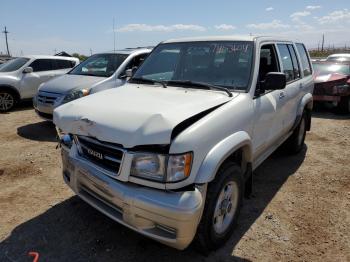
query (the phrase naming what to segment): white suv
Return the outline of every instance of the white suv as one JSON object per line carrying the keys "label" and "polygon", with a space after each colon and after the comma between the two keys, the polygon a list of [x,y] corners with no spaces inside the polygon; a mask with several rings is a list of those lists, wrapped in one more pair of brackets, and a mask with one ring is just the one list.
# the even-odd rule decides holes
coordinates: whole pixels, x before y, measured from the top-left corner
{"label": "white suv", "polygon": [[284,142],[290,153],[297,153],[303,148],[305,135],[311,124],[313,80],[309,56],[303,44],[271,37],[230,37],[216,36],[165,41],[155,48],[126,85],[77,100],[57,108],[54,113],[54,122],[61,131],[61,137],[64,180],[83,200],[116,221],[144,235],[178,249],[184,249],[195,239],[206,251],[220,247],[230,236],[238,217],[244,195],[250,193],[252,188],[252,172],[274,151]]}
{"label": "white suv", "polygon": [[31,56],[19,57],[7,62],[0,67],[0,112],[5,112],[10,110],[14,107],[16,103],[23,99],[29,99],[34,97],[40,84],[47,81],[53,77],[67,73],[70,69],[79,63],[79,59],[71,57],[32,55]]}

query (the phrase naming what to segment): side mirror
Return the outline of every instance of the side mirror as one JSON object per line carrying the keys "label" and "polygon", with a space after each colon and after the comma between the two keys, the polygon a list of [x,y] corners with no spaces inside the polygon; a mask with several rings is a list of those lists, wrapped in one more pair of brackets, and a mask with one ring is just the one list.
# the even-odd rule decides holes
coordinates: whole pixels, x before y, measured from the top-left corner
{"label": "side mirror", "polygon": [[25,74],[34,72],[33,71],[33,68],[31,67],[27,67],[23,69],[23,73]]}
{"label": "side mirror", "polygon": [[263,83],[264,89],[267,90],[277,90],[284,89],[286,85],[286,76],[284,73],[278,72],[271,72],[267,74]]}

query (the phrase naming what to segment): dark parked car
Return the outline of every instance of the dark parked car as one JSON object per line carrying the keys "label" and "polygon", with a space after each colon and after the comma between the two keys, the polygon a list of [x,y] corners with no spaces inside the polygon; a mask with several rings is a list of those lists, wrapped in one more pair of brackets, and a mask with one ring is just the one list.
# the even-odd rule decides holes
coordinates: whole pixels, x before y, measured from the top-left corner
{"label": "dark parked car", "polygon": [[331,102],[336,108],[338,112],[342,113],[346,113],[350,112],[350,62],[339,63],[331,62],[322,62],[318,61],[313,63],[314,71],[314,77],[315,83],[313,95],[314,97],[314,101],[320,101]]}

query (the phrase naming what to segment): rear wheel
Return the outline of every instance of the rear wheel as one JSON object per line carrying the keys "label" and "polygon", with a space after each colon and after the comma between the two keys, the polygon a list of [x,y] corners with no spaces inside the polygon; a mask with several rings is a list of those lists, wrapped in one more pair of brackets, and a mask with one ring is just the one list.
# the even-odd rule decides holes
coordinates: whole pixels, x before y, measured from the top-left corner
{"label": "rear wheel", "polygon": [[348,96],[343,96],[338,103],[336,109],[338,113],[340,113],[345,114],[350,112],[350,97]]}
{"label": "rear wheel", "polygon": [[243,188],[241,169],[234,163],[227,163],[221,167],[214,181],[209,184],[206,197],[206,201],[201,221],[197,229],[196,242],[197,246],[202,253],[207,253],[220,247],[228,240],[231,235],[238,218],[242,202]]}
{"label": "rear wheel", "polygon": [[14,106],[16,102],[16,98],[14,94],[12,92],[6,91],[0,91],[0,112],[6,112],[12,109]]}

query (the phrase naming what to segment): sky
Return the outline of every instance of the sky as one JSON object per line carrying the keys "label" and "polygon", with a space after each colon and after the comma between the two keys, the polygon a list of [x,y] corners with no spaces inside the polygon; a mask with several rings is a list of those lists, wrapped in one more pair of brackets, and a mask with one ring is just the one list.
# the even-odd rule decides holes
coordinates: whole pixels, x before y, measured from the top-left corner
{"label": "sky", "polygon": [[[114,49],[113,19],[116,41],[116,49],[131,47],[155,45],[164,40],[175,38],[193,36],[224,35],[245,35],[249,34],[281,36],[304,42],[309,48],[316,48],[321,40],[323,32],[325,36],[325,46],[350,46],[350,0],[334,0],[286,1],[280,0],[258,1],[247,0],[243,1],[215,0],[179,0],[175,1],[159,0],[120,1],[58,0],[54,1],[34,0],[23,1],[13,0],[9,1],[3,0],[0,4],[0,23],[1,31],[7,25],[10,53],[15,56],[26,54],[53,54],[58,51],[77,52],[87,55]],[[0,44],[0,52],[6,52],[5,36],[1,33]]]}

